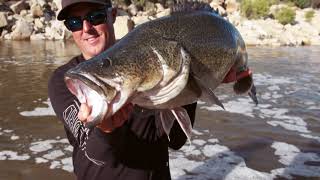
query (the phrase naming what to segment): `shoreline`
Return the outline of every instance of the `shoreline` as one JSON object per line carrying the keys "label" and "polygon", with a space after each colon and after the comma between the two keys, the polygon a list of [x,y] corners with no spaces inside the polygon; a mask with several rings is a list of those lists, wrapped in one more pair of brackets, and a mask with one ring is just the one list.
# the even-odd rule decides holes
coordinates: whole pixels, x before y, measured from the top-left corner
{"label": "shoreline", "polygon": [[[242,36],[247,46],[264,46],[268,47],[291,46],[316,46],[320,45],[320,9],[315,9],[309,8],[301,9],[294,7],[296,15],[294,24],[283,25],[276,20],[271,18],[250,20],[240,15],[240,4],[234,0],[228,2],[226,10],[220,4],[215,1],[210,2],[210,6],[218,10],[221,15],[235,26]],[[71,32],[69,32],[61,21],[57,21],[55,17],[61,7],[59,7],[60,0],[55,0],[51,2],[46,2],[42,0],[34,1],[24,1],[22,0],[8,5],[0,3],[0,41],[11,40],[26,40],[30,41],[45,40],[68,40],[71,36]],[[160,3],[155,3],[153,7],[140,12],[137,7],[132,4],[127,7],[118,6],[118,14],[117,19],[114,25],[115,29],[116,39],[120,39],[137,25],[165,16],[170,14],[170,8],[164,8]],[[285,6],[282,4],[270,6],[270,16],[275,9]],[[306,20],[305,15],[309,10],[314,12],[312,19]],[[4,10],[6,6],[6,12]]]}

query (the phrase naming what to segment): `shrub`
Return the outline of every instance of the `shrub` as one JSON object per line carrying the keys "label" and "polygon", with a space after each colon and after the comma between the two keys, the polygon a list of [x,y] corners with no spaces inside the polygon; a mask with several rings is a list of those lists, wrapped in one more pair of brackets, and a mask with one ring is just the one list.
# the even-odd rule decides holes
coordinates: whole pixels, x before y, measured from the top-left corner
{"label": "shrub", "polygon": [[240,6],[240,8],[241,14],[249,19],[256,19],[260,18],[265,17],[268,15],[270,7],[273,1],[265,0],[242,0]]}
{"label": "shrub", "polygon": [[314,10],[309,10],[311,11],[307,11],[305,14],[305,18],[307,22],[311,22],[314,16],[315,12]]}
{"label": "shrub", "polygon": [[305,8],[310,6],[311,4],[311,0],[291,0],[289,1],[293,3],[300,8]]}
{"label": "shrub", "polygon": [[288,7],[284,7],[282,8],[275,13],[275,19],[277,19],[280,23],[284,25],[288,24],[292,24],[294,23],[296,14],[294,10]]}

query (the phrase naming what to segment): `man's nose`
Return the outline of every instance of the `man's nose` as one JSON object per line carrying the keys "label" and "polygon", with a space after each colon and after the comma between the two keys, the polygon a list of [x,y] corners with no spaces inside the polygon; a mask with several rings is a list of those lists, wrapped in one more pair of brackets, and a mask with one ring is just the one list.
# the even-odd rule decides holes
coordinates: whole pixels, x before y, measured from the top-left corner
{"label": "man's nose", "polygon": [[85,20],[83,20],[83,31],[86,32],[90,31],[90,30],[93,26],[89,21]]}

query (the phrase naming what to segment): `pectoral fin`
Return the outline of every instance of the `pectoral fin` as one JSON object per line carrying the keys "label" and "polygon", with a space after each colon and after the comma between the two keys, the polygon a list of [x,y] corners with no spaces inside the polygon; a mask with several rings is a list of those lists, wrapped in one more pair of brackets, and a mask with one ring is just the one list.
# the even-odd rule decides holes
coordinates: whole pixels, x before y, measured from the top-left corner
{"label": "pectoral fin", "polygon": [[180,107],[178,107],[168,110],[162,110],[160,113],[160,117],[163,128],[169,139],[170,141],[169,135],[175,119],[176,120],[177,120],[181,128],[185,134],[187,138],[191,145],[191,139],[192,127],[190,118],[187,112],[184,108]]}
{"label": "pectoral fin", "polygon": [[170,137],[169,137],[171,129],[174,123],[175,119],[175,117],[171,111],[172,110],[165,109],[160,112],[160,118],[164,132],[166,133],[169,140],[170,142]]}
{"label": "pectoral fin", "polygon": [[191,144],[191,141],[192,127],[190,118],[186,110],[187,109],[185,109],[181,107],[178,107],[171,110],[172,113],[175,117],[179,124],[181,128],[184,132],[190,144]]}
{"label": "pectoral fin", "polygon": [[204,83],[198,78],[194,76],[193,76],[197,83],[201,89],[202,93],[201,92],[200,100],[211,103],[211,104],[215,104],[219,106],[225,110],[225,109],[222,103],[219,99],[210,88],[206,87]]}
{"label": "pectoral fin", "polygon": [[256,105],[258,105],[258,100],[256,96],[256,88],[254,84],[252,84],[252,86],[249,92],[248,93],[248,94],[252,100],[253,100]]}

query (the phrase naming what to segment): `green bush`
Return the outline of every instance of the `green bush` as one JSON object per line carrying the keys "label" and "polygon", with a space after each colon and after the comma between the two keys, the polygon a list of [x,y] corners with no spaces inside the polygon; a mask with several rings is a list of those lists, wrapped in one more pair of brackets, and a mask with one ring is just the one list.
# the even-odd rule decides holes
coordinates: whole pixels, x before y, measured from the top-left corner
{"label": "green bush", "polygon": [[280,23],[284,25],[288,24],[292,24],[294,23],[296,14],[294,10],[288,7],[284,7],[282,8],[275,13],[275,19],[277,19]]}
{"label": "green bush", "polygon": [[240,6],[240,8],[241,14],[249,19],[256,19],[260,18],[265,17],[268,15],[269,11],[272,1],[266,0],[242,0]]}
{"label": "green bush", "polygon": [[314,16],[315,12],[314,10],[309,10],[311,11],[307,11],[305,14],[305,18],[307,22],[311,22]]}
{"label": "green bush", "polygon": [[311,4],[311,0],[288,0],[293,3],[300,8],[305,8],[310,6]]}

